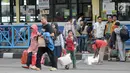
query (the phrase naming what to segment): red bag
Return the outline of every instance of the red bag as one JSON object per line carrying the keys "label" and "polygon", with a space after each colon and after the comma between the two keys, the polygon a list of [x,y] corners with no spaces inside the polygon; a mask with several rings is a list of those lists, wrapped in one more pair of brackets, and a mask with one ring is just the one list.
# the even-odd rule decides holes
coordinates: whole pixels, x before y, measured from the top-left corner
{"label": "red bag", "polygon": [[36,54],[32,55],[32,65],[33,67],[36,63]]}
{"label": "red bag", "polygon": [[27,60],[28,54],[27,50],[24,50],[22,54],[21,60],[21,64],[26,64]]}

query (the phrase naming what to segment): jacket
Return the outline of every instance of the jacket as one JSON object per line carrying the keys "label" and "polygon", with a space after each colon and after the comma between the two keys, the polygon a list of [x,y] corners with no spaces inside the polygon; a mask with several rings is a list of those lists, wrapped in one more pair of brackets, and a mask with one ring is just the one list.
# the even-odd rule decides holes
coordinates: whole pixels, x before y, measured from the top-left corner
{"label": "jacket", "polygon": [[[114,27],[114,23],[112,21],[110,28],[110,34],[112,34],[112,32],[113,32],[115,28]],[[108,30],[110,23],[108,21],[105,27],[105,35],[108,31]]]}
{"label": "jacket", "polygon": [[53,40],[49,32],[43,32],[42,35],[44,38],[47,46],[52,52],[54,49],[54,45]]}

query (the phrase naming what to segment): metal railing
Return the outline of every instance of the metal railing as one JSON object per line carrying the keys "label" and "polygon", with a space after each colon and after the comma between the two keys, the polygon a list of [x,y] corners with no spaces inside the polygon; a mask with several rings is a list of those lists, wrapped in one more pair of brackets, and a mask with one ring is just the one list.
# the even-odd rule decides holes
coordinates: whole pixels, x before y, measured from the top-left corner
{"label": "metal railing", "polygon": [[[30,43],[30,34],[31,30],[30,32],[30,26],[26,25],[0,25],[0,49],[4,49],[9,48],[7,49],[12,48],[28,48]],[[26,31],[27,29],[27,33]],[[23,44],[25,45],[22,45]]]}

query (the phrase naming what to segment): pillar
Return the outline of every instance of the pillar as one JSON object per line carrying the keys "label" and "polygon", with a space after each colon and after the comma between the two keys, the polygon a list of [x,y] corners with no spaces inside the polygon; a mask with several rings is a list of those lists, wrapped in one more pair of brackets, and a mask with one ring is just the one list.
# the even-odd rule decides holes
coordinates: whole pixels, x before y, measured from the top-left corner
{"label": "pillar", "polygon": [[17,23],[21,22],[19,21],[20,19],[20,13],[19,4],[19,0],[16,0],[16,23]]}
{"label": "pillar", "polygon": [[100,10],[99,6],[100,8],[99,3],[100,0],[92,0],[92,5],[93,17],[93,21],[96,21],[96,17],[100,15],[100,11],[98,10]]}

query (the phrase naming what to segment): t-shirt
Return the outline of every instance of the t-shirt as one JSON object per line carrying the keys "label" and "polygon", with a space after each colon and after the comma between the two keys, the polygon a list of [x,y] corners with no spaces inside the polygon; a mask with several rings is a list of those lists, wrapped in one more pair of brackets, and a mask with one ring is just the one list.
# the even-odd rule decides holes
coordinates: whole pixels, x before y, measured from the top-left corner
{"label": "t-shirt", "polygon": [[97,22],[96,24],[95,22],[93,29],[96,30],[95,35],[96,38],[100,38],[104,37],[105,24],[102,22],[101,23]]}
{"label": "t-shirt", "polygon": [[54,32],[53,29],[50,24],[45,24],[47,25],[43,26],[44,32],[49,32],[50,34]]}
{"label": "t-shirt", "polygon": [[92,46],[94,50],[99,49],[103,47],[107,46],[107,42],[103,40],[97,40],[96,39],[95,44],[92,45]]}

